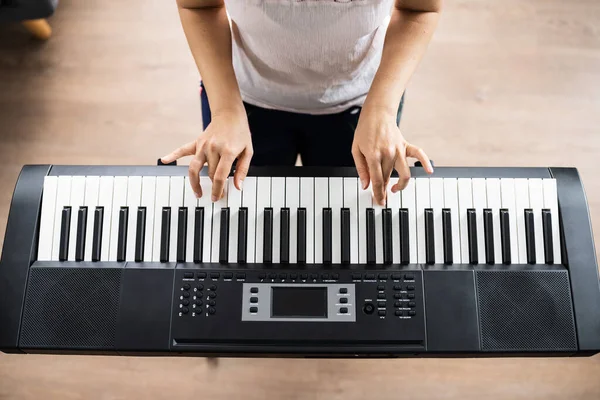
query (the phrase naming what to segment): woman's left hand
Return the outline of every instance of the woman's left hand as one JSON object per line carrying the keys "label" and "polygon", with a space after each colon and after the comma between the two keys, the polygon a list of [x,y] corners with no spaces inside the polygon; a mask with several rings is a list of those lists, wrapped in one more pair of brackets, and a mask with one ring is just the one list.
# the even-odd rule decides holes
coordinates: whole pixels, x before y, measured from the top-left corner
{"label": "woman's left hand", "polygon": [[396,124],[396,116],[382,110],[373,110],[363,109],[361,113],[355,133],[352,149],[352,153],[363,189],[367,189],[371,181],[375,202],[380,205],[385,205],[386,193],[392,170],[396,169],[399,176],[398,182],[391,188],[394,193],[405,188],[411,177],[407,157],[412,157],[420,160],[427,173],[432,174],[433,170],[430,160],[422,149],[407,142]]}

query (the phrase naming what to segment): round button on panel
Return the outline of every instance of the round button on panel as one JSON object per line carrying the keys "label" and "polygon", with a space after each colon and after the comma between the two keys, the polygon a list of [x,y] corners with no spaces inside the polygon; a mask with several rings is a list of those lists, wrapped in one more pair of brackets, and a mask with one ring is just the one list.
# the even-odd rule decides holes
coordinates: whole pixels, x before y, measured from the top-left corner
{"label": "round button on panel", "polygon": [[213,286],[212,284],[209,288],[209,290],[213,291],[217,290],[217,286],[213,284]]}
{"label": "round button on panel", "polygon": [[202,291],[204,288],[205,287],[201,284],[200,283],[197,287],[198,292],[199,291]]}
{"label": "round button on panel", "polygon": [[183,295],[184,298],[188,298],[190,297],[190,293],[188,292],[184,292]]}
{"label": "round button on panel", "polygon": [[372,314],[374,312],[375,308],[373,304],[371,303],[366,303],[363,308],[364,313],[368,314]]}
{"label": "round button on panel", "polygon": [[183,289],[185,290],[189,290],[191,288],[190,284],[187,283],[183,285]]}
{"label": "round button on panel", "polygon": [[211,300],[208,302],[209,306],[214,306],[216,305],[216,301],[215,300]]}
{"label": "round button on panel", "polygon": [[189,310],[187,307],[183,307],[182,312],[184,314],[188,314]]}
{"label": "round button on panel", "polygon": [[182,303],[184,306],[188,306],[189,304],[189,300],[185,299],[182,301]]}
{"label": "round button on panel", "polygon": [[208,312],[210,315],[214,315],[216,313],[216,309],[211,307],[212,308],[209,308]]}
{"label": "round button on panel", "polygon": [[209,292],[208,296],[211,298],[216,298],[217,296],[218,295],[214,292]]}

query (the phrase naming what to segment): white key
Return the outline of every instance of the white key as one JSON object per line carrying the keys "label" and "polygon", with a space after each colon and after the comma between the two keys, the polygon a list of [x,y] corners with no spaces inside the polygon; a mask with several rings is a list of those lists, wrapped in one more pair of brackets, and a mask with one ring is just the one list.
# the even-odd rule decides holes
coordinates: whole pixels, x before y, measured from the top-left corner
{"label": "white key", "polygon": [[502,264],[502,245],[501,240],[500,217],[500,208],[502,208],[500,179],[494,178],[486,179],[487,189],[487,207],[492,210],[493,220],[494,257],[494,264]]}
{"label": "white key", "polygon": [[323,208],[327,208],[329,204],[328,200],[329,192],[328,178],[317,177],[315,181],[315,224],[314,247],[315,251],[315,263],[319,264],[323,262]]}
{"label": "white key", "polygon": [[98,206],[103,208],[103,220],[102,233],[101,248],[100,261],[109,261],[112,226],[112,218],[114,183],[114,176],[102,176],[100,179]]}
{"label": "white key", "polygon": [[271,204],[273,208],[273,255],[272,259],[273,263],[280,263],[280,252],[281,230],[281,208],[285,207],[285,177],[273,177],[271,183],[272,184],[271,191]]}
{"label": "white key", "polygon": [[154,207],[155,211],[154,218],[154,229],[153,240],[152,261],[154,262],[160,262],[162,222],[162,213],[163,207],[169,207],[170,180],[170,176],[159,176],[156,180],[155,204]]}
{"label": "white key", "polygon": [[184,185],[184,176],[172,176],[170,184],[169,203],[171,210],[170,242],[169,245],[169,262],[177,262],[177,252],[178,230],[178,219],[179,207],[183,207]]}
{"label": "white key", "polygon": [[[453,264],[460,264],[462,261],[460,226],[460,219],[458,195],[458,180],[455,178],[444,178],[444,207],[450,209],[451,213],[452,237],[452,242]],[[466,263],[468,263],[467,259]]]}
{"label": "white key", "polygon": [[85,205],[87,208],[87,216],[86,235],[84,257],[84,261],[91,261],[92,257],[93,236],[94,218],[95,209],[98,204],[100,177],[98,176],[89,176],[86,178],[85,191]]}
{"label": "white key", "polygon": [[263,263],[264,241],[264,209],[271,206],[271,178],[267,177],[258,177],[257,180],[256,215],[256,248],[255,257],[256,263]]}
{"label": "white key", "polygon": [[408,209],[409,229],[409,249],[410,255],[409,260],[411,264],[416,264],[418,261],[418,249],[417,226],[416,196],[416,185],[415,178],[411,178],[403,191],[401,196],[402,200],[402,207]]}
{"label": "white key", "polygon": [[242,203],[242,192],[235,187],[233,178],[228,178],[228,206],[230,210],[229,244],[229,262],[237,263],[238,259],[237,255],[238,249],[238,239],[239,217],[239,209]]}
{"label": "white key", "polygon": [[220,222],[221,218],[221,209],[227,207],[228,201],[228,187],[225,183],[224,190],[224,197],[217,201],[213,203],[212,243],[211,256],[211,262],[215,263],[219,263],[220,237],[220,232],[221,226]]}
{"label": "white key", "polygon": [[85,176],[75,176],[72,178],[71,189],[71,194],[69,204],[71,207],[71,223],[68,258],[69,261],[75,261],[77,234],[78,216],[79,208],[84,205],[85,197]]}
{"label": "white key", "polygon": [[127,195],[128,177],[124,176],[117,176],[114,180],[114,185],[112,209],[111,233],[110,236],[110,246],[109,261],[117,261],[118,240],[119,228],[120,208],[127,205]]}
{"label": "white key", "polygon": [[289,230],[290,228],[289,259],[290,264],[297,264],[297,245],[298,239],[297,235],[298,223],[298,208],[300,205],[300,179],[296,177],[286,177],[285,196],[286,196],[285,205],[289,209],[290,215],[290,223]]}
{"label": "white key", "polygon": [[529,187],[528,180],[524,178],[514,179],[515,187],[516,211],[515,216],[517,224],[517,234],[519,258],[519,263],[523,264],[527,264],[527,256],[526,235],[524,213],[525,209],[529,208]]}
{"label": "white key", "polygon": [[361,185],[358,183],[359,187],[358,188],[358,232],[359,264],[367,264],[367,237],[366,210],[373,207],[373,200],[372,193],[370,189],[363,190]]}
{"label": "white key", "polygon": [[392,251],[393,257],[392,261],[395,265],[400,263],[400,248],[399,215],[399,210],[401,207],[401,192],[392,193],[392,187],[396,184],[397,180],[395,179],[390,179],[387,190],[387,208],[391,209],[392,223]]}
{"label": "white key", "polygon": [[314,239],[315,235],[314,201],[314,178],[310,177],[302,177],[300,180],[300,207],[306,208],[306,263],[310,264],[314,263]]}
{"label": "white key", "polygon": [[552,238],[553,246],[554,264],[562,264],[560,233],[560,226],[558,204],[557,184],[555,179],[546,178],[548,179],[543,179],[544,208],[550,209],[551,213],[552,229]]}
{"label": "white key", "polygon": [[[373,197],[373,204],[375,223],[375,238],[376,250],[375,254],[376,258],[376,264],[383,264],[383,225],[382,221],[383,209],[386,207],[380,205],[375,202]],[[369,187],[371,188],[370,192],[371,196],[373,196],[372,189],[372,185]]]}
{"label": "white key", "polygon": [[198,204],[198,200],[195,195],[192,189],[189,181],[189,177],[184,177],[184,205],[187,209],[187,222],[186,245],[186,254],[185,259],[187,263],[193,262],[194,251],[195,213],[196,208]]}
{"label": "white key", "polygon": [[485,249],[485,239],[483,217],[483,211],[487,206],[486,183],[484,178],[476,178],[472,179],[473,195],[473,207],[476,211],[477,231],[478,253],[478,260],[479,264],[486,264]]}
{"label": "white key", "polygon": [[532,208],[534,216],[535,249],[536,257],[536,264],[545,264],[543,230],[542,215],[542,208],[544,208],[544,203],[542,179],[529,179],[529,190],[530,208]]}
{"label": "white key", "polygon": [[257,263],[262,263],[263,261],[265,225],[265,208],[271,207],[271,178],[264,177],[260,177],[257,179],[256,190],[256,254],[255,258]]}
{"label": "white key", "polygon": [[468,222],[467,215],[467,210],[473,207],[473,203],[472,184],[471,179],[465,178],[458,178],[458,195],[459,217],[460,232],[461,254],[461,259],[462,263],[466,264],[470,263],[469,248]]}
{"label": "white key", "polygon": [[144,262],[150,262],[153,258],[153,238],[156,233],[155,229],[155,205],[157,178],[153,176],[144,176],[142,179],[142,189],[140,206],[146,207],[146,220],[144,244],[144,251],[143,258]]}
{"label": "white key", "polygon": [[[55,208],[54,233],[52,245],[52,261],[59,261],[60,236],[61,232],[62,216],[63,207],[70,205],[71,182],[72,178],[69,176],[58,176],[57,193]],[[71,217],[73,220],[73,208],[71,211]]]}
{"label": "white key", "polygon": [[433,209],[434,221],[435,263],[442,264],[444,263],[443,228],[442,223],[442,210],[444,207],[444,183],[442,178],[430,178],[430,207]]}
{"label": "white key", "polygon": [[137,213],[141,203],[142,181],[142,176],[130,176],[128,181],[127,204],[129,210],[128,215],[127,248],[126,246],[126,261],[135,261],[135,253],[137,230]]}
{"label": "white key", "polygon": [[359,216],[358,215],[358,192],[359,188],[358,183],[358,178],[344,178],[343,182],[344,190],[343,196],[344,208],[348,208],[350,211],[350,263],[355,264],[359,262],[358,221]]}
{"label": "white key", "polygon": [[[214,206],[211,200],[212,186],[212,182],[208,176],[200,176],[200,182],[203,194],[201,198],[198,199],[198,206],[204,208],[204,224],[203,228],[202,261],[204,263],[211,263],[212,239],[213,210]],[[214,239],[218,241],[218,237]]]}
{"label": "white key", "polygon": [[426,264],[426,253],[425,230],[425,224],[424,209],[430,207],[430,187],[429,178],[416,178],[416,204],[417,226],[417,233],[418,251],[417,258],[419,264]]}
{"label": "white key", "polygon": [[500,180],[502,208],[507,209],[509,214],[510,251],[511,253],[511,263],[518,264],[520,259],[519,243],[517,229],[517,216],[516,209],[515,186],[514,179],[503,178]]}
{"label": "white key", "polygon": [[332,211],[332,263],[337,264],[341,263],[341,210],[344,206],[344,197],[343,178],[337,177],[329,177],[329,206]]}
{"label": "white key", "polygon": [[52,247],[54,235],[54,226],[55,218],[58,183],[58,177],[54,176],[46,176],[44,180],[42,200],[38,246],[38,255],[37,259],[41,261],[48,261],[52,260]]}
{"label": "white key", "polygon": [[246,263],[255,263],[256,231],[257,221],[256,217],[257,213],[256,207],[257,191],[257,177],[248,177],[244,180],[242,194],[242,205],[248,209],[247,213],[248,217],[247,225],[247,246]]}

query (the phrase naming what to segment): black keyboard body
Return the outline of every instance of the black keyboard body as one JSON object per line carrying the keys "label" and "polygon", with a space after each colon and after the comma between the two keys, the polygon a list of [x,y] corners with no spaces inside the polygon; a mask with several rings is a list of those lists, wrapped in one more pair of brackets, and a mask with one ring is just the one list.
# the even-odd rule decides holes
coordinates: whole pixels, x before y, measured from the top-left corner
{"label": "black keyboard body", "polygon": [[[48,175],[113,175],[135,176],[188,175],[186,166],[66,166],[34,165],[24,167],[16,185],[9,215],[0,268],[0,350],[10,353],[53,353],[62,354],[317,357],[476,357],[507,356],[590,356],[600,351],[600,286],[589,213],[583,187],[575,168],[437,168],[434,177],[492,177],[501,178],[554,177],[557,181],[564,263],[560,265],[423,265],[340,265],[224,264],[104,262],[53,262],[36,260],[37,238],[44,177]],[[337,168],[251,168],[250,176],[331,176],[356,177],[355,169]],[[324,301],[315,305],[314,319],[281,318],[285,314],[304,313],[308,310],[278,310],[280,304],[296,304],[313,301],[297,293],[276,289],[312,287]],[[427,176],[421,168],[412,168],[412,176]],[[256,306],[253,315],[246,311]]]}

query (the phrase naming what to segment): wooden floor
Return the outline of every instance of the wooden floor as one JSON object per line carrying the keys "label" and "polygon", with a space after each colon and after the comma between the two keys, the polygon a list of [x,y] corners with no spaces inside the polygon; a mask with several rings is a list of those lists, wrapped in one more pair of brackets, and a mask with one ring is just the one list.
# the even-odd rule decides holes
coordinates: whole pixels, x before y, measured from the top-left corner
{"label": "wooden floor", "polygon": [[[442,21],[424,62],[410,85],[402,128],[408,138],[424,148],[438,165],[495,166],[577,166],[584,180],[596,233],[600,231],[600,109],[600,3],[596,0],[503,0],[448,0]],[[59,10],[51,20],[55,35],[48,43],[33,42],[19,25],[0,25],[0,228],[5,226],[12,191],[21,166],[30,163],[105,164],[152,164],[160,156],[200,133],[197,76],[181,30],[173,0],[61,0]],[[232,399],[478,399],[600,399],[600,357],[576,359],[380,360],[279,360],[221,359],[217,366],[195,358],[127,358],[0,355],[0,399],[169,399],[173,398]]]}

